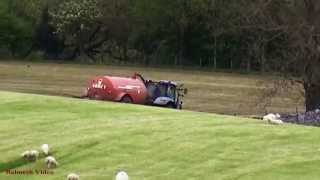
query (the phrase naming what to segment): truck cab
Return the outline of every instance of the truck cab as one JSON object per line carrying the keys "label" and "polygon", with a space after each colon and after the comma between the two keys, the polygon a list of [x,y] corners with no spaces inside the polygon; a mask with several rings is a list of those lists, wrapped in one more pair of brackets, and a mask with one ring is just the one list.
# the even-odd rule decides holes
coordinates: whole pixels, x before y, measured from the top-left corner
{"label": "truck cab", "polygon": [[148,93],[149,101],[152,105],[166,107],[178,109],[182,109],[182,98],[186,92],[186,90],[182,88],[182,85],[178,85],[176,82],[168,81],[156,81],[158,82],[147,80],[146,85]]}

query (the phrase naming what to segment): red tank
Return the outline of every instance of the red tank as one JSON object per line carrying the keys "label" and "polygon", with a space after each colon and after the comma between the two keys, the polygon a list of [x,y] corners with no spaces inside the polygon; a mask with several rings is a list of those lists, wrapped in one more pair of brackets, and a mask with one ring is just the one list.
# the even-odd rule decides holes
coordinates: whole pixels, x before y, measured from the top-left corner
{"label": "red tank", "polygon": [[101,100],[115,101],[120,102],[140,104],[145,104],[147,100],[147,96],[148,96],[146,87],[143,80],[137,75],[132,76],[127,78],[123,77],[103,76],[99,76],[95,78],[90,81],[87,90],[87,94],[88,98],[92,99]]}

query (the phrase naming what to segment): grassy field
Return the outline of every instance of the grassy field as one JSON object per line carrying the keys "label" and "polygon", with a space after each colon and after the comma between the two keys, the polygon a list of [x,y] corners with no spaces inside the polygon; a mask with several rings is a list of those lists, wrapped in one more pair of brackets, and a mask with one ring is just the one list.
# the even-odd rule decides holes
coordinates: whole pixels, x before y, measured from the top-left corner
{"label": "grassy field", "polygon": [[[69,172],[76,172],[80,174],[82,180],[98,180],[113,179],[115,173],[119,168],[127,171],[133,180],[184,180],[188,179],[215,180],[272,180],[276,179],[287,180],[318,180],[320,175],[320,146],[319,142],[320,132],[319,128],[290,125],[277,126],[266,124],[262,121],[196,112],[173,110],[116,103],[90,101],[58,97],[0,92],[0,179],[13,180],[33,180],[48,179],[57,180],[64,179]],[[38,149],[43,142],[52,145],[53,153],[60,164],[58,168],[54,170],[54,174],[45,176],[33,175],[28,176],[10,175],[5,174],[5,169],[44,169],[43,158],[34,163],[27,163],[21,160],[19,156],[23,151],[30,149]]]}
{"label": "grassy field", "polygon": [[[265,89],[265,85],[270,85],[273,79],[274,81],[278,77],[268,76],[249,75],[233,73],[204,72],[198,71],[172,69],[150,68],[127,67],[95,65],[71,65],[61,64],[43,63],[11,62],[7,61],[5,62],[0,62],[0,90],[46,94],[62,95],[66,94],[73,95],[80,95],[85,88],[89,79],[97,75],[113,75],[130,76],[135,72],[142,73],[146,78],[160,80],[164,79],[173,80],[184,83],[189,90],[189,94],[186,96],[184,106],[188,110],[226,114],[250,115],[255,114],[264,114],[266,110],[264,109],[260,100]],[[296,107],[303,111],[303,100],[299,92],[299,88],[296,88],[292,91],[273,96],[272,103],[267,107],[267,111],[274,112],[296,112]]]}

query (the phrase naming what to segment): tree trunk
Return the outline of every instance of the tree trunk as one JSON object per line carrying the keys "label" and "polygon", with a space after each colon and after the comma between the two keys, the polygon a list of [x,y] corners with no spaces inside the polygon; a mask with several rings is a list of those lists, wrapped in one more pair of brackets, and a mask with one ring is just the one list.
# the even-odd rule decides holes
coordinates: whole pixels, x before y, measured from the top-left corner
{"label": "tree trunk", "polygon": [[265,73],[266,69],[266,63],[265,50],[265,46],[264,44],[260,45],[262,46],[260,50],[260,55],[261,53],[260,60],[260,71],[262,74]]}
{"label": "tree trunk", "polygon": [[217,69],[217,36],[215,32],[214,35],[214,69]]}
{"label": "tree trunk", "polygon": [[180,40],[178,53],[177,58],[175,64],[176,65],[181,65],[181,62],[182,64],[184,57],[184,55],[183,42],[184,44],[183,40]]}
{"label": "tree trunk", "polygon": [[127,63],[129,58],[128,55],[128,49],[127,45],[124,45],[123,48],[123,60]]}
{"label": "tree trunk", "polygon": [[145,66],[149,66],[150,65],[150,61],[149,56],[144,53],[143,54],[143,59]]}
{"label": "tree trunk", "polygon": [[214,69],[217,69],[217,60],[215,55],[214,60]]}
{"label": "tree trunk", "polygon": [[306,112],[307,111],[311,111],[320,108],[320,85],[318,84],[316,84],[304,83],[305,95]]}
{"label": "tree trunk", "polygon": [[313,62],[306,65],[304,75],[304,81],[305,99],[306,111],[311,111],[316,109],[320,109],[320,73],[319,69],[320,65],[320,62],[316,61],[309,60],[309,62]]}
{"label": "tree trunk", "polygon": [[15,57],[16,53],[16,47],[14,43],[11,43],[9,46],[10,52],[12,57]]}
{"label": "tree trunk", "polygon": [[246,70],[247,72],[251,72],[251,60],[249,59],[247,59],[246,64]]}

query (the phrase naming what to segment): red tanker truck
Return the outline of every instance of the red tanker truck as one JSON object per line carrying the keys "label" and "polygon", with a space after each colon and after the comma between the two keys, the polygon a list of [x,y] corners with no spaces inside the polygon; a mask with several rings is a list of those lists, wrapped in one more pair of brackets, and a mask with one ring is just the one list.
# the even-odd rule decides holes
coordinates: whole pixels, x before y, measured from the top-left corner
{"label": "red tanker truck", "polygon": [[159,81],[145,80],[140,74],[136,74],[131,77],[100,76],[96,77],[89,82],[85,96],[90,99],[111,101],[127,103],[142,104],[160,106],[181,109],[182,107],[182,97],[187,93],[187,89],[183,88],[183,85],[170,81]]}

